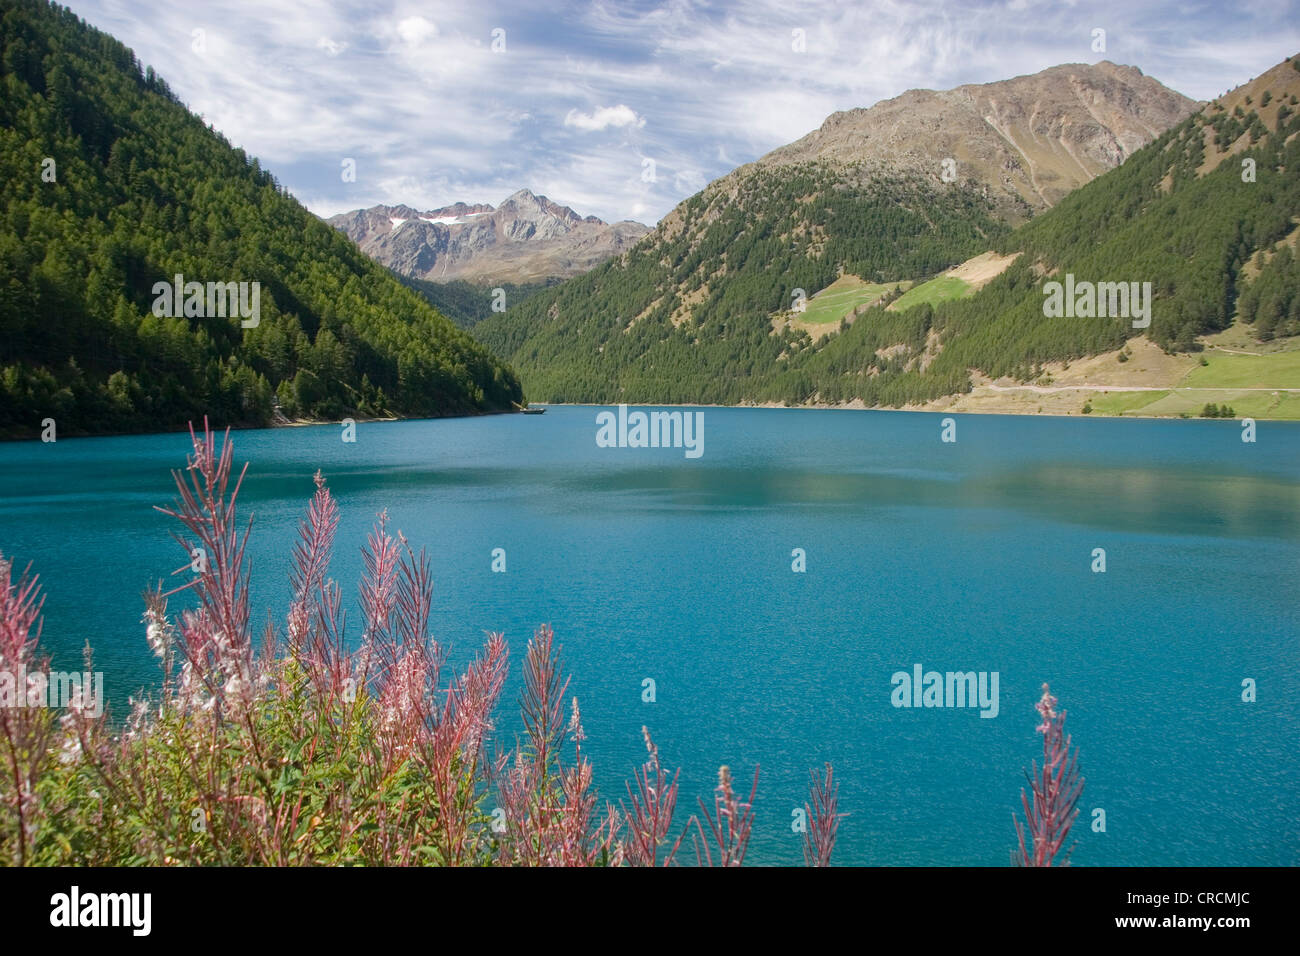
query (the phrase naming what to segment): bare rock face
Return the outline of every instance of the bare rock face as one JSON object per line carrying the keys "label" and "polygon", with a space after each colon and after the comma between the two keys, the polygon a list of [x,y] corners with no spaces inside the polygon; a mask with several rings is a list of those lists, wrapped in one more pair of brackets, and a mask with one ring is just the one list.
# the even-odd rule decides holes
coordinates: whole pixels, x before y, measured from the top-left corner
{"label": "bare rock face", "polygon": [[1171,90],[1134,68],[1104,61],[1093,65],[1069,64],[995,83],[962,86],[948,91],[912,90],[870,107],[834,113],[816,131],[759,159],[757,166],[821,162],[844,165],[855,164],[887,172],[918,173],[944,181],[945,159],[957,181],[988,187],[990,199],[1010,210],[1024,202],[1036,212],[1048,208],[1074,189],[1123,162],[1131,154],[1197,110],[1198,103]]}
{"label": "bare rock face", "polygon": [[626,250],[650,230],[644,225],[631,221],[609,224],[593,216],[581,217],[571,209],[522,188],[498,205],[460,203],[423,213],[405,205],[377,206],[330,217],[327,222],[353,239],[366,254],[399,273],[434,281],[459,279],[485,284],[496,282],[529,283],[577,275]]}

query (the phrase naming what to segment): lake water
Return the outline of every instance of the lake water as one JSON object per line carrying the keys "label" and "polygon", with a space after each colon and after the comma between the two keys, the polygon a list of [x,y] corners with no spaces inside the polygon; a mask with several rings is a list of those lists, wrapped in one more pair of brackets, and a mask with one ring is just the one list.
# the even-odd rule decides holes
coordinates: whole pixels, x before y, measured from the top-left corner
{"label": "lake water", "polygon": [[[956,416],[956,443],[940,442],[941,416],[914,413],[703,408],[703,456],[691,460],[679,449],[598,448],[595,408],[568,407],[533,416],[359,424],[355,444],[342,443],[338,426],[234,432],[236,462],[251,461],[241,503],[256,514],[252,541],[254,622],[284,615],[289,550],[320,467],[344,511],[332,572],[354,601],[364,536],[379,509],[432,557],[437,582],[434,633],[463,662],[489,630],[506,632],[514,665],[498,727],[511,738],[521,728],[515,704],[523,645],[538,623],[552,623],[572,676],[602,797],[617,800],[644,752],[639,728],[649,725],[667,765],[681,768],[680,821],[709,793],[724,762],[745,786],[762,765],[751,860],[782,864],[802,859],[790,812],[805,801],[808,770],[833,762],[845,812],[835,859],[844,864],[1005,864],[1012,846],[1024,768],[1042,752],[1033,705],[1045,680],[1067,710],[1086,782],[1073,860],[1078,865],[1294,865],[1300,862],[1300,673],[1300,425],[1261,422],[1256,443],[1243,443],[1238,422]],[[173,498],[169,468],[183,466],[189,436],[178,434],[0,445],[0,549],[21,567],[31,560],[48,591],[44,643],[59,665],[74,668],[88,639],[115,700],[159,679],[140,624],[140,591],[185,562],[167,519],[150,508]],[[990,720],[971,708],[894,708],[891,675],[923,669],[999,673],[999,714]],[[491,572],[492,549],[506,549],[507,573]],[[1093,808],[1105,809],[1106,833],[1090,830]],[[1106,573],[1092,573],[1094,548],[1105,548]],[[1244,679],[1256,681],[1258,701],[1242,702]],[[794,548],[806,552],[806,573],[792,571]],[[644,679],[655,680],[656,701],[642,701]]]}

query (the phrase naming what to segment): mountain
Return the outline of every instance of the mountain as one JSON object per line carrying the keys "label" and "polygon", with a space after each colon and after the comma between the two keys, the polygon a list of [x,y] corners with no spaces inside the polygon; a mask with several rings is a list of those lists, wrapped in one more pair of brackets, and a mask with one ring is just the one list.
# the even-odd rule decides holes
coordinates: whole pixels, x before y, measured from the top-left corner
{"label": "mountain", "polygon": [[[934,308],[931,347],[901,355],[905,364],[929,352],[927,373],[952,375],[971,369],[969,397],[939,403],[959,409],[979,409],[994,392],[1004,402],[1009,392],[1058,412],[1090,410],[1114,414],[1195,415],[1227,405],[1237,414],[1261,418],[1300,418],[1300,153],[1300,57],[1292,57],[1215,100],[1111,172],[1068,196],[1055,208],[1015,232],[999,249],[1013,259],[1004,272],[970,297]],[[1047,318],[1044,305],[1049,285],[1072,277],[1077,282],[1151,282],[1150,327],[1139,330],[1123,318]],[[841,348],[855,352],[850,333]]]}
{"label": "mountain", "polygon": [[[267,424],[279,409],[288,416],[464,414],[507,409],[523,397],[515,374],[413,292],[289,196],[261,166],[189,113],[152,69],[144,70],[129,49],[60,7],[35,0],[3,0],[0,4],[0,190],[0,434],[28,436],[40,433],[44,418],[54,418],[59,434],[178,429],[206,415],[215,424]],[[177,275],[199,286],[199,295],[170,293]],[[239,288],[244,314],[220,290]]]}
{"label": "mountain", "polygon": [[947,91],[913,90],[870,107],[834,113],[816,131],[759,159],[759,166],[794,165],[824,160],[839,165],[858,163],[893,172],[911,169],[939,170],[945,158],[955,160],[957,174],[985,186],[994,202],[1012,216],[1023,205],[1036,212],[1050,207],[1074,189],[1123,162],[1128,156],[1198,108],[1196,103],[1133,68],[1104,61],[1095,65],[1069,64],[999,82],[962,86]]}
{"label": "mountain", "polygon": [[343,232],[373,258],[398,273],[420,279],[437,281],[464,280],[480,285],[505,284],[529,285],[581,274],[629,248],[649,231],[648,227],[630,220],[610,225],[593,216],[581,217],[569,208],[522,188],[498,205],[458,203],[423,213],[405,205],[372,207],[329,217],[328,223]]}
{"label": "mountain", "polygon": [[[904,286],[932,277],[1004,243],[1013,228],[1093,176],[1114,167],[1197,107],[1134,68],[1103,64],[1059,66],[1031,76],[939,93],[917,90],[867,109],[834,114],[819,130],[715,181],[676,207],[645,240],[604,265],[477,324],[474,334],[517,367],[533,400],[586,402],[680,402],[807,401],[824,392],[805,367],[838,336],[837,319],[903,294]],[[837,282],[857,283],[849,309],[829,318],[833,334],[811,327],[800,309],[813,295]],[[865,376],[862,398],[870,402],[902,400],[877,373]],[[897,309],[886,316],[894,334],[915,334]],[[967,386],[965,370],[949,373],[942,387],[955,392]]]}

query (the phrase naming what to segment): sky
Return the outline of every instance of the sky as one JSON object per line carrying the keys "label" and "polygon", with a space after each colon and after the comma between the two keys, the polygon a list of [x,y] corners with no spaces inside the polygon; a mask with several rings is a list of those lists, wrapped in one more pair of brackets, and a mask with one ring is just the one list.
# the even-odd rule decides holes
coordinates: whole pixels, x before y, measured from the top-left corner
{"label": "sky", "polygon": [[1300,51],[1300,0],[1070,2],[1066,0],[823,2],[764,0],[743,3],[444,0],[64,0],[78,15],[129,45],[144,64],[153,66],[185,104],[231,141],[254,155],[305,205],[320,216],[383,203],[432,209],[458,201],[496,203],[523,187],[589,215],[653,223],[707,182],[817,128],[832,111],[868,106],[912,88],[943,89],[1028,74],[1062,63],[1127,63],[1193,99],[1210,99]]}

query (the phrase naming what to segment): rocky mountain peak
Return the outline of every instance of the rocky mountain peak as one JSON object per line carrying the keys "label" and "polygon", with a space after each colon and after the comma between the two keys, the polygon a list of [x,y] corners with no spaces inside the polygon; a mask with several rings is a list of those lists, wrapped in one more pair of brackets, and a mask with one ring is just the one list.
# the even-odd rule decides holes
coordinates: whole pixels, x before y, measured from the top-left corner
{"label": "rocky mountain peak", "polygon": [[953,162],[957,179],[988,187],[993,198],[1012,206],[1023,202],[1036,212],[1047,208],[1075,188],[1116,166],[1139,148],[1195,111],[1200,104],[1163,86],[1134,67],[1103,61],[1095,64],[1063,64],[1033,74],[985,84],[968,84],[945,91],[914,89],[871,106],[832,113],[816,131],[759,159],[759,166],[815,162],[862,166],[894,173],[916,172],[940,181],[946,159]]}
{"label": "rocky mountain peak", "polygon": [[459,202],[422,213],[405,204],[376,206],[330,217],[327,221],[354,240],[366,253],[397,272],[438,282],[459,279],[484,283],[499,282],[530,283],[580,274],[631,246],[649,230],[642,224],[627,221],[612,225],[594,216],[580,217],[574,210],[524,188],[511,194],[497,206]]}

